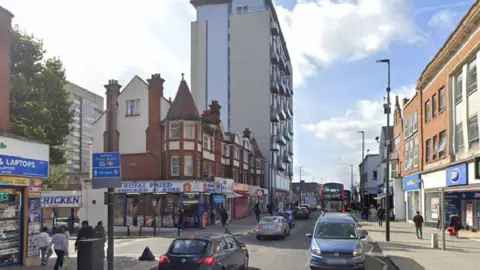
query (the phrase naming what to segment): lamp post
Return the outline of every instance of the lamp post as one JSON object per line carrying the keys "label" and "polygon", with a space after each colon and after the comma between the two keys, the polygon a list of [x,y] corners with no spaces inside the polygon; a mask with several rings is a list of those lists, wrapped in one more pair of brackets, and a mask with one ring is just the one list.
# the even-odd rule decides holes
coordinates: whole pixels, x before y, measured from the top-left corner
{"label": "lamp post", "polygon": [[389,175],[390,149],[390,136],[389,132],[390,118],[390,109],[391,111],[390,104],[390,59],[383,59],[381,60],[377,60],[377,63],[387,63],[387,86],[386,91],[387,93],[386,102],[384,105],[384,112],[387,116],[387,121],[386,138],[387,138],[385,142],[387,150],[386,161],[386,173],[387,177],[386,186],[386,229],[386,241],[390,241],[390,196],[389,198],[390,190],[390,184],[389,186],[390,179]]}
{"label": "lamp post", "polygon": [[300,166],[299,169],[299,175],[300,191],[300,204],[298,205],[302,204],[303,200],[302,199],[303,188],[302,177],[302,170],[303,166]]}
{"label": "lamp post", "polygon": [[364,177],[364,169],[365,163],[364,165],[365,153],[365,132],[363,131],[358,131],[356,132],[362,135],[362,158],[360,174],[360,200],[361,210],[363,214],[364,208],[364,203],[365,205],[364,198],[364,183],[365,179],[363,179]]}
{"label": "lamp post", "polygon": [[351,201],[351,204],[353,204],[354,200],[354,179],[353,174],[354,176],[353,169],[353,164],[350,165],[351,169],[351,197],[350,195],[351,199],[350,197]]}

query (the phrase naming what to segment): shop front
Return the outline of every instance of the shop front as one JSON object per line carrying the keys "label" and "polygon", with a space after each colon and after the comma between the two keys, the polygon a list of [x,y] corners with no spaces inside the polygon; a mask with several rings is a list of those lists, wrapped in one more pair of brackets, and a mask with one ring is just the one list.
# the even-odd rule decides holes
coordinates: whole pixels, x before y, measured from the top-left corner
{"label": "shop front", "polygon": [[72,232],[78,232],[80,225],[79,212],[83,205],[82,202],[82,196],[81,191],[45,191],[41,193],[42,221],[42,227],[48,227],[53,234],[59,226],[65,226]]}
{"label": "shop front", "polygon": [[214,200],[212,195],[215,191],[215,184],[211,182],[201,181],[136,181],[134,182],[123,182],[122,187],[116,189],[115,200],[115,226],[122,227],[128,227],[133,230],[140,228],[144,231],[152,230],[155,227],[177,227],[179,218],[180,210],[183,209],[184,215],[184,227],[197,228],[202,228],[209,224],[210,212]]}
{"label": "shop front", "polygon": [[234,180],[226,178],[219,177],[215,177],[215,201],[214,199],[215,205],[215,215],[216,223],[220,223],[221,221],[220,208],[225,208],[228,214],[229,219],[232,218],[234,198],[241,197],[243,196],[234,192]]}
{"label": "shop front", "polygon": [[403,188],[405,192],[406,204],[406,213],[407,221],[413,222],[413,218],[417,211],[422,212],[421,191],[422,183],[420,174],[417,174],[408,176],[403,179]]}
{"label": "shop front", "polygon": [[446,187],[446,170],[441,170],[422,175],[424,194],[424,202],[425,213],[424,217],[426,225],[436,227],[440,218],[439,211],[440,213],[440,189]]}
{"label": "shop front", "polygon": [[282,190],[276,189],[275,192],[275,199],[274,206],[276,211],[280,211],[281,212],[285,211],[287,203],[289,202],[289,193],[291,193],[287,190]]}
{"label": "shop front", "polygon": [[244,218],[249,216],[249,186],[245,184],[235,183],[234,184],[234,191],[238,196],[233,200],[233,204],[232,219],[239,219]]}
{"label": "shop front", "polygon": [[249,203],[249,215],[253,215],[255,206],[258,202],[259,208],[262,210],[266,208],[264,208],[265,196],[265,189],[262,188],[258,186],[251,186],[250,184],[248,193],[249,195],[249,199],[248,197]]}
{"label": "shop front", "polygon": [[[472,228],[474,225],[473,219],[474,201],[475,203],[474,193],[468,191],[469,178],[468,175],[468,163],[463,163],[456,165],[447,168],[445,182],[447,187],[445,191],[445,214],[446,222],[450,222],[450,215],[455,214],[459,215],[463,225],[468,228]],[[468,213],[466,212],[468,207]]]}
{"label": "shop front", "polygon": [[38,192],[34,193],[29,191],[41,190],[43,179],[48,177],[49,169],[49,147],[46,145],[0,136],[0,267],[19,264],[28,265],[40,265],[39,259],[38,236],[40,232],[41,212],[40,197]]}

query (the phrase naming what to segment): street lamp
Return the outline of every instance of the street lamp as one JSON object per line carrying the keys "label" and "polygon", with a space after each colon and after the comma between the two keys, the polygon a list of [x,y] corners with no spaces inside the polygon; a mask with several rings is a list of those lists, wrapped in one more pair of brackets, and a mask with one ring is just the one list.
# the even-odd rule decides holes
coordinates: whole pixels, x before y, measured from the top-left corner
{"label": "street lamp", "polygon": [[363,214],[364,208],[364,183],[365,179],[363,179],[364,171],[364,167],[365,151],[365,132],[363,131],[358,131],[356,132],[362,135],[362,158],[360,176],[360,200],[361,210]]}
{"label": "street lamp", "polygon": [[302,200],[303,187],[302,178],[302,170],[303,166],[300,166],[299,169],[299,176],[300,180],[299,178],[300,182],[299,180],[300,186],[300,203],[301,205],[303,201]]}
{"label": "street lamp", "polygon": [[391,112],[390,103],[390,59],[383,59],[375,61],[378,63],[387,63],[387,86],[386,91],[387,93],[386,102],[384,105],[384,112],[387,116],[387,120],[386,137],[385,145],[387,149],[386,160],[386,173],[387,177],[386,186],[386,235],[386,241],[390,241],[390,196],[389,198],[390,190],[390,184],[389,186],[390,179],[389,174],[390,150],[390,136],[389,132],[390,118],[390,110]]}
{"label": "street lamp", "polygon": [[353,204],[354,200],[354,180],[353,173],[354,175],[353,170],[353,164],[350,164],[351,170],[351,197],[350,195],[351,199],[351,204]]}

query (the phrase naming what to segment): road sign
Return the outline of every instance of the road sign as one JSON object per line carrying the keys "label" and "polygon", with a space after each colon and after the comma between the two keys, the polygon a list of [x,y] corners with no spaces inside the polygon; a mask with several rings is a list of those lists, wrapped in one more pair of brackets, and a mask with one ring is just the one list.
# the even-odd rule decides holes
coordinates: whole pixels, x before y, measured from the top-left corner
{"label": "road sign", "polygon": [[105,153],[94,153],[92,157],[92,176],[93,188],[114,188],[121,187],[121,169],[120,154],[117,152],[109,152]]}

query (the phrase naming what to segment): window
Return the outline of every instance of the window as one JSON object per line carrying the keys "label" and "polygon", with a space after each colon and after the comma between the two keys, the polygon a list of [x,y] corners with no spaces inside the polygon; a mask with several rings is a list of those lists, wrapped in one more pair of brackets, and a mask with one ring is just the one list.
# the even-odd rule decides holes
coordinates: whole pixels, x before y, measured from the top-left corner
{"label": "window", "polygon": [[409,118],[407,122],[408,128],[408,136],[411,136],[413,133],[413,123],[412,125],[413,119],[413,114],[412,117]]}
{"label": "window", "polygon": [[432,97],[432,102],[431,106],[432,114],[432,118],[436,117],[437,113],[437,97],[435,93]]}
{"label": "window", "polygon": [[455,77],[454,82],[454,92],[455,104],[456,104],[462,101],[462,72],[461,72]]}
{"label": "window", "polygon": [[257,159],[256,162],[256,167],[257,169],[261,169],[261,161]]}
{"label": "window", "polygon": [[172,157],[171,160],[171,175],[174,176],[179,176],[180,172],[180,170],[179,157]]}
{"label": "window", "polygon": [[433,148],[432,155],[432,160],[436,160],[437,156],[437,138],[436,134],[433,138],[432,143],[432,150]]}
{"label": "window", "polygon": [[468,64],[467,83],[467,95],[476,91],[477,89],[477,74],[476,59],[474,59]]}
{"label": "window", "polygon": [[170,139],[179,139],[180,135],[180,130],[179,123],[171,123],[170,126]]}
{"label": "window", "polygon": [[226,145],[225,151],[225,155],[226,157],[230,157],[230,146],[228,145]]}
{"label": "window", "polygon": [[418,137],[418,135],[414,137],[413,142],[414,157],[413,161],[413,165],[414,167],[418,167],[419,150]]}
{"label": "window", "polygon": [[211,138],[210,139],[210,145],[211,149],[210,149],[213,153],[215,150],[215,142],[213,137]]}
{"label": "window", "polygon": [[202,138],[202,128],[199,126],[197,129],[197,140],[201,142]]}
{"label": "window", "polygon": [[204,176],[208,176],[208,166],[209,165],[205,164],[203,166],[203,172]]}
{"label": "window", "polygon": [[441,111],[445,109],[445,91],[443,87],[439,90],[439,111]]}
{"label": "window", "polygon": [[406,144],[405,142],[404,155],[404,166],[405,170],[408,170],[409,168],[410,152],[409,146],[410,146],[408,142]]}
{"label": "window", "polygon": [[431,139],[428,139],[426,142],[426,146],[425,150],[426,148],[425,159],[426,163],[429,163],[431,160],[431,146],[432,148],[431,141],[432,143]]}
{"label": "window", "polygon": [[131,100],[126,100],[126,116],[136,116],[140,115],[140,99],[135,99]]}
{"label": "window", "polygon": [[194,138],[194,123],[190,122],[184,122],[184,139],[191,140],[195,139]]}
{"label": "window", "polygon": [[223,177],[225,176],[225,168],[221,168],[220,171],[220,176]]}
{"label": "window", "polygon": [[377,180],[377,171],[373,171],[373,180]]}
{"label": "window", "polygon": [[203,139],[204,139],[203,143],[203,147],[205,150],[209,150],[209,138],[206,136],[204,136]]}
{"label": "window", "polygon": [[240,149],[239,148],[235,148],[234,158],[238,160],[240,159]]}
{"label": "window", "polygon": [[405,123],[404,128],[404,134],[405,140],[408,136],[408,120],[403,123]]}
{"label": "window", "polygon": [[247,164],[248,164],[248,160],[249,152],[245,150],[243,152],[243,162]]}
{"label": "window", "polygon": [[468,130],[469,144],[469,148],[477,148],[479,144],[479,137],[478,120],[478,116],[477,114],[473,116],[468,120]]}
{"label": "window", "polygon": [[430,121],[431,117],[431,113],[430,100],[427,100],[425,103],[425,123],[428,123]]}
{"label": "window", "polygon": [[460,123],[456,125],[455,130],[455,147],[456,153],[465,151],[464,150],[463,131],[463,123]]}
{"label": "window", "polygon": [[417,131],[418,129],[418,121],[417,112],[414,112],[412,116],[412,131],[410,135]]}
{"label": "window", "polygon": [[439,142],[438,154],[439,158],[444,158],[446,154],[446,132],[445,130],[440,133]]}
{"label": "window", "polygon": [[184,175],[187,176],[193,176],[193,158],[189,156],[185,156],[184,159]]}
{"label": "window", "polygon": [[197,171],[197,177],[199,177],[200,179],[201,175],[201,163],[200,159],[197,159],[197,167],[196,165]]}

